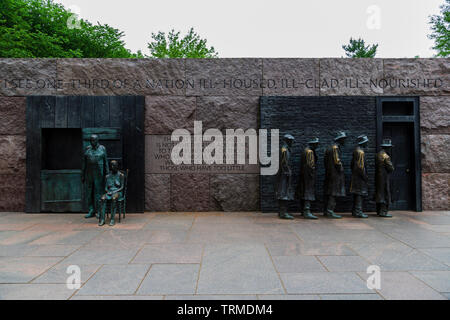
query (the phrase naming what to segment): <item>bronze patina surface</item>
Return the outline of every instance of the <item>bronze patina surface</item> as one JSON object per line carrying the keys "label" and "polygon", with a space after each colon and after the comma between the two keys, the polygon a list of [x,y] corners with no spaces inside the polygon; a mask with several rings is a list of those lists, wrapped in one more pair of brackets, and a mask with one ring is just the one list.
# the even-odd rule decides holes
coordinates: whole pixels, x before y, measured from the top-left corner
{"label": "bronze patina surface", "polygon": [[89,211],[85,218],[91,218],[95,216],[95,213],[99,213],[99,201],[102,195],[104,188],[104,184],[105,178],[109,171],[106,148],[102,145],[99,145],[98,136],[94,134],[90,139],[90,144],[85,150],[82,163],[82,173],[81,178],[85,185],[86,197]]}
{"label": "bronze patina surface", "polygon": [[282,219],[293,219],[293,217],[287,213],[288,202],[294,200],[294,193],[292,189],[292,166],[291,151],[292,145],[295,140],[293,136],[289,134],[285,134],[283,138],[282,143],[280,147],[280,157],[279,155],[280,162],[277,179],[277,198],[279,202],[279,217]]}
{"label": "bronze patina surface", "polygon": [[101,197],[102,208],[101,209],[101,215],[99,223],[100,227],[105,224],[105,215],[107,202],[109,201],[111,206],[111,217],[110,224],[112,227],[115,223],[115,216],[117,209],[119,199],[123,196],[124,187],[124,183],[125,177],[123,173],[118,170],[118,162],[115,160],[111,160],[111,171],[106,177],[105,185],[105,189],[106,193]]}
{"label": "bronze patina surface", "polygon": [[351,180],[350,191],[353,195],[353,201],[352,216],[360,218],[367,218],[367,215],[363,213],[363,197],[368,195],[368,177],[365,159],[365,154],[364,150],[367,146],[369,140],[366,135],[362,135],[358,137],[358,144],[354,150],[351,163],[352,175]]}
{"label": "bronze patina surface", "polygon": [[300,201],[300,206],[302,213],[305,218],[312,219],[317,219],[317,217],[311,213],[311,202],[316,200],[315,193],[316,171],[317,157],[316,150],[319,143],[319,138],[315,138],[308,141],[308,146],[304,150],[301,156],[300,171],[300,177],[297,189],[297,195]]}
{"label": "bronze patina surface", "polygon": [[341,218],[341,216],[336,214],[334,211],[336,204],[336,197],[343,197],[346,195],[345,188],[344,168],[341,159],[341,150],[345,143],[347,136],[345,132],[339,131],[335,139],[335,143],[327,148],[324,155],[325,175],[324,189],[325,201],[324,216],[332,218]]}
{"label": "bronze patina surface", "polygon": [[394,167],[388,154],[393,146],[391,140],[386,138],[382,141],[381,148],[382,148],[376,157],[376,170],[375,177],[376,191],[375,198],[377,206],[377,215],[383,217],[393,217],[388,212],[391,202],[390,179],[390,174],[394,171]]}

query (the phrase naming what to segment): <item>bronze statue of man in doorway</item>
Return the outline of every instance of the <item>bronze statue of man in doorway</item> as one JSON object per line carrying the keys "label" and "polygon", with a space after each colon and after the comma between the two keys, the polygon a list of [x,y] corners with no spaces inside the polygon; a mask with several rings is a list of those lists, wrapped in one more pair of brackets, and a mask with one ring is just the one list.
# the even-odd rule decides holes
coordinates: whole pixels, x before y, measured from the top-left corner
{"label": "bronze statue of man in doorway", "polygon": [[394,171],[394,167],[388,154],[393,147],[391,139],[385,138],[380,146],[381,148],[376,157],[376,168],[375,176],[376,192],[375,197],[376,203],[377,215],[381,217],[393,217],[388,212],[389,206],[391,202],[390,179],[390,174]]}
{"label": "bronze statue of man in doorway", "polygon": [[99,140],[97,135],[93,134],[90,138],[90,145],[86,148],[83,156],[81,178],[83,183],[85,183],[85,192],[89,211],[85,218],[90,218],[94,217],[96,213],[99,214],[99,202],[104,190],[105,178],[109,171],[106,148],[102,145],[99,144]]}

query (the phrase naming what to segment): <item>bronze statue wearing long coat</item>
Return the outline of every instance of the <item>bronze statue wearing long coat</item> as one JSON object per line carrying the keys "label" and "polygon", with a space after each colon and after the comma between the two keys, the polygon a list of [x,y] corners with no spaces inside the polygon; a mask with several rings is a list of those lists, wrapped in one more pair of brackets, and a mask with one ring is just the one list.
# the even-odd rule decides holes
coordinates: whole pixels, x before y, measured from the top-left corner
{"label": "bronze statue wearing long coat", "polygon": [[317,157],[314,151],[308,145],[304,150],[301,156],[299,185],[298,183],[297,193],[300,200],[304,200],[315,201],[315,189],[316,169]]}
{"label": "bronze statue wearing long coat", "polygon": [[280,163],[277,178],[277,199],[282,200],[289,201],[294,199],[294,196],[292,188],[292,176],[291,153],[290,148],[286,141],[284,140],[281,146],[279,159]]}
{"label": "bronze statue wearing long coat", "polygon": [[350,189],[350,193],[363,196],[368,196],[368,177],[365,162],[365,154],[361,147],[357,146],[354,151],[353,154],[351,165],[352,172]]}
{"label": "bronze statue wearing long coat", "polygon": [[344,170],[343,165],[341,159],[341,153],[340,148],[338,144],[334,144],[326,149],[324,157],[325,171],[325,178],[324,191],[325,195],[328,195],[336,197],[342,197],[346,195],[345,188],[345,183]]}
{"label": "bronze statue wearing long coat", "polygon": [[384,204],[388,205],[391,203],[390,180],[390,174],[394,171],[394,167],[391,161],[390,157],[383,148],[376,156],[376,169],[375,176],[376,192],[375,197],[376,203]]}
{"label": "bronze statue wearing long coat", "polygon": [[98,143],[98,136],[94,134],[90,139],[91,144],[85,149],[82,161],[82,182],[85,183],[85,192],[89,211],[85,218],[90,218],[96,215],[94,213],[99,211],[98,205],[104,189],[105,178],[109,171],[106,148]]}

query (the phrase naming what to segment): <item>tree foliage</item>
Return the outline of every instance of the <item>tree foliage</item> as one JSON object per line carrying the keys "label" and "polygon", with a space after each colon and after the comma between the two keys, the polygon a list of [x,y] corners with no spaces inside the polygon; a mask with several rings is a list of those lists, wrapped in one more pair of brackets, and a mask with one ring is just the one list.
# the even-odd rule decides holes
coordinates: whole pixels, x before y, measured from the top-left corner
{"label": "tree foliage", "polygon": [[351,38],[350,37],[350,41],[348,45],[343,45],[342,47],[345,51],[347,57],[354,58],[373,58],[375,57],[378,46],[378,44],[370,45],[366,46],[364,40],[360,38],[356,40]]}
{"label": "tree foliage", "polygon": [[218,54],[213,47],[207,47],[207,39],[203,39],[191,28],[187,34],[183,37],[180,36],[180,32],[175,32],[174,28],[166,35],[164,32],[152,33],[151,38],[152,36],[153,41],[147,44],[152,57],[157,58],[216,58]]}
{"label": "tree foliage", "polygon": [[437,51],[437,57],[446,57],[450,56],[450,0],[446,0],[444,4],[440,6],[441,11],[441,15],[434,15],[430,17],[430,21],[432,33],[429,36],[430,39],[434,40],[434,44],[433,49]]}
{"label": "tree foliage", "polygon": [[94,25],[88,21],[82,19],[78,20],[75,28],[69,28],[70,22],[74,20],[74,15],[60,4],[56,4],[51,0],[0,0],[0,57],[27,58],[47,57],[52,58],[127,58],[141,56],[140,52],[133,54],[126,48],[122,38],[124,33],[106,24],[98,24]]}

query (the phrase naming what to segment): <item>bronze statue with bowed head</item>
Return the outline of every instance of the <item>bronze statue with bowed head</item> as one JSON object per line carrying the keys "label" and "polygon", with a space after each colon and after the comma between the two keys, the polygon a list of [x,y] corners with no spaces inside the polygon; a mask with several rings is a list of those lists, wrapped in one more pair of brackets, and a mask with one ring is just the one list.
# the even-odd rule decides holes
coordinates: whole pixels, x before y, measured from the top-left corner
{"label": "bronze statue with bowed head", "polygon": [[287,213],[288,202],[294,200],[294,196],[292,188],[292,176],[291,151],[292,145],[295,139],[291,134],[285,134],[280,149],[280,155],[279,157],[280,161],[277,178],[277,185],[276,192],[277,198],[279,202],[279,219],[293,219],[293,216]]}
{"label": "bronze statue with bowed head", "polygon": [[306,219],[317,219],[317,217],[311,213],[311,202],[316,200],[315,195],[315,189],[316,171],[317,159],[316,150],[319,144],[319,139],[316,137],[308,141],[308,146],[304,149],[301,156],[300,171],[300,176],[298,185],[297,190],[297,194],[300,201],[300,205],[302,212],[303,217]]}
{"label": "bronze statue with bowed head", "polygon": [[345,188],[344,168],[341,159],[342,147],[344,146],[347,136],[345,132],[339,131],[337,135],[334,139],[335,143],[328,147],[325,152],[324,158],[325,172],[324,193],[325,197],[324,216],[331,218],[338,219],[342,217],[334,212],[336,204],[336,197],[343,197],[346,195]]}
{"label": "bronze statue with bowed head", "polygon": [[376,157],[376,166],[375,179],[376,191],[375,196],[377,212],[377,215],[381,217],[392,217],[392,215],[388,213],[389,206],[391,202],[390,181],[390,174],[394,171],[394,167],[391,161],[389,154],[393,146],[390,138],[384,138],[381,145],[380,144],[381,149],[378,153]]}
{"label": "bronze statue with bowed head", "polygon": [[368,196],[368,178],[365,160],[365,154],[364,150],[367,146],[369,140],[366,135],[362,135],[357,137],[357,145],[354,150],[353,153],[351,165],[352,174],[351,178],[350,193],[353,194],[353,201],[352,216],[359,218],[368,218],[368,216],[363,213],[363,197]]}

